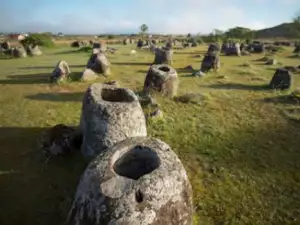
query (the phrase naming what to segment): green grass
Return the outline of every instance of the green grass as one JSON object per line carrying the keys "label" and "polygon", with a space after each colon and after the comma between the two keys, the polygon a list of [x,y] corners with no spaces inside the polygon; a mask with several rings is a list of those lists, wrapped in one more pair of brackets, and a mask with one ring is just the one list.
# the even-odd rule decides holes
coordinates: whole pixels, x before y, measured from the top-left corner
{"label": "green grass", "polygon": [[[296,101],[290,101],[285,97],[289,92],[272,91],[265,88],[275,71],[276,67],[263,65],[263,63],[255,60],[263,57],[263,55],[232,57],[221,56],[222,68],[218,73],[211,73],[202,78],[189,76],[192,72],[181,69],[190,64],[195,68],[200,68],[200,59],[193,55],[202,54],[207,46],[203,45],[189,50],[176,50],[173,67],[178,71],[180,81],[178,94],[197,93],[207,97],[201,104],[185,103],[156,96],[164,115],[163,119],[148,121],[148,135],[161,139],[170,145],[182,161],[187,171],[193,187],[195,211],[195,225],[232,224],[300,224],[300,153],[299,149],[300,131],[298,120],[300,108]],[[60,85],[52,85],[48,83],[48,77],[58,60],[67,60],[74,75],[83,71],[89,56],[85,51],[74,52],[71,48],[46,49],[44,56],[22,59],[0,60],[0,221],[0,225],[39,224],[48,225],[63,224],[71,204],[78,181],[87,163],[79,154],[64,158],[53,159],[46,165],[42,153],[37,148],[38,140],[42,132],[58,123],[78,126],[83,94],[89,84],[78,82],[67,82]],[[120,85],[131,89],[137,92],[141,91],[147,70],[154,57],[150,52],[140,51],[134,56],[129,55],[132,46],[113,46],[120,49],[115,53],[108,56],[112,64],[112,75],[108,78],[100,77],[98,82],[109,80],[117,80]],[[288,48],[277,54],[276,58],[285,65],[299,65],[298,59],[291,57],[292,48]],[[299,77],[295,76],[294,89],[299,84]]]}

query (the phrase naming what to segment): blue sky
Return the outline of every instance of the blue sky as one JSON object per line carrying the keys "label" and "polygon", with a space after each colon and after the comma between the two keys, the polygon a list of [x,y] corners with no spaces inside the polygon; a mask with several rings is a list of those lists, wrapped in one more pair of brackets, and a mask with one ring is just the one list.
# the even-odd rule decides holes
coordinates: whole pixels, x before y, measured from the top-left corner
{"label": "blue sky", "polygon": [[243,26],[255,29],[259,29],[280,24],[284,22],[289,22],[296,14],[300,9],[300,0],[1,0],[0,17],[0,31],[5,32],[42,32],[46,31],[82,34],[94,34],[114,32],[120,33],[133,32],[137,32],[141,24],[146,23],[149,27],[149,31],[155,33],[206,33],[210,32],[214,29],[220,29],[224,30],[236,26]]}

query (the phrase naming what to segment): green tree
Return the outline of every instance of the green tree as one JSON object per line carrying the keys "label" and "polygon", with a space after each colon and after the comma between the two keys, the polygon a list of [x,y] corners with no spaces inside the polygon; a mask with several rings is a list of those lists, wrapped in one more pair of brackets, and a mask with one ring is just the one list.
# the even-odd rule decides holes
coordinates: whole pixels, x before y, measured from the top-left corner
{"label": "green tree", "polygon": [[147,25],[146,24],[142,24],[140,27],[140,31],[142,35],[146,34],[147,33],[149,29]]}
{"label": "green tree", "polygon": [[36,45],[48,47],[53,47],[54,45],[54,43],[52,39],[52,34],[48,33],[33,33],[24,39],[25,40],[20,41],[23,46],[25,47],[29,45]]}
{"label": "green tree", "polygon": [[292,22],[293,26],[294,32],[293,32],[298,39],[300,36],[300,10],[293,19],[293,24]]}
{"label": "green tree", "polygon": [[251,29],[242,27],[235,27],[230,29],[226,32],[225,33],[225,34],[227,38],[231,38],[244,39],[253,38],[254,33]]}

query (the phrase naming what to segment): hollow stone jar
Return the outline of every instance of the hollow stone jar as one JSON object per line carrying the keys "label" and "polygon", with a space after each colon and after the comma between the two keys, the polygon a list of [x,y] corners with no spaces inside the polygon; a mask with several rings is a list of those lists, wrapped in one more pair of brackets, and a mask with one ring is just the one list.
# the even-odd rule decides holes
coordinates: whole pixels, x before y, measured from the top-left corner
{"label": "hollow stone jar", "polygon": [[82,112],[81,116],[80,127],[83,134],[83,144],[81,150],[84,155],[93,157],[102,151],[114,145],[119,142],[131,137],[147,136],[145,117],[142,109],[137,97],[134,92],[128,89],[115,87],[116,86],[101,84],[92,84],[86,92],[83,101]]}
{"label": "hollow stone jar", "polygon": [[67,224],[76,225],[84,225],[88,224],[99,225],[192,225],[192,190],[185,169],[176,155],[167,144],[157,139],[153,139],[142,137],[138,138],[131,138],[119,143],[98,156],[89,164],[82,177],[78,186],[74,201],[67,220]]}

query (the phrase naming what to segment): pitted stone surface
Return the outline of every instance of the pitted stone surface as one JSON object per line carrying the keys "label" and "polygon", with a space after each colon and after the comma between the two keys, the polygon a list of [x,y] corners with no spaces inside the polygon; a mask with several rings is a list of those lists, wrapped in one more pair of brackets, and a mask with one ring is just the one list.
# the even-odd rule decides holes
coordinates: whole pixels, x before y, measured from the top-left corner
{"label": "pitted stone surface", "polygon": [[87,69],[90,69],[96,73],[100,74],[109,75],[110,75],[110,63],[108,59],[107,58],[104,53],[100,52],[99,52],[95,54],[92,54],[87,64]]}
{"label": "pitted stone surface", "polygon": [[67,225],[84,225],[88,224],[99,225],[175,225],[191,225],[193,209],[192,202],[192,190],[185,169],[176,155],[167,144],[157,139],[139,137],[128,139],[118,144],[96,157],[89,165],[83,175],[78,186],[74,201],[67,220]]}
{"label": "pitted stone surface", "polygon": [[71,72],[67,62],[62,60],[58,62],[52,73],[51,78],[52,81],[57,81],[65,78],[68,77],[68,76]]}
{"label": "pitted stone surface", "polygon": [[153,65],[154,64],[167,64],[171,65],[173,62],[172,58],[173,54],[173,50],[172,49],[162,48],[163,49],[156,48],[155,51],[155,57]]}
{"label": "pitted stone surface", "polygon": [[83,102],[82,112],[80,126],[84,137],[82,149],[83,154],[87,156],[95,156],[100,152],[129,137],[147,136],[145,117],[143,111],[136,95],[131,90],[123,88],[119,88],[112,85],[98,84],[92,84],[86,92]]}
{"label": "pitted stone surface", "polygon": [[179,81],[178,80],[177,71],[170,66],[165,64],[160,64],[158,65],[152,65],[149,70],[146,77],[144,84],[144,93],[148,93],[152,90],[154,90],[163,93],[163,94],[169,96],[173,97],[172,96],[176,95]]}

